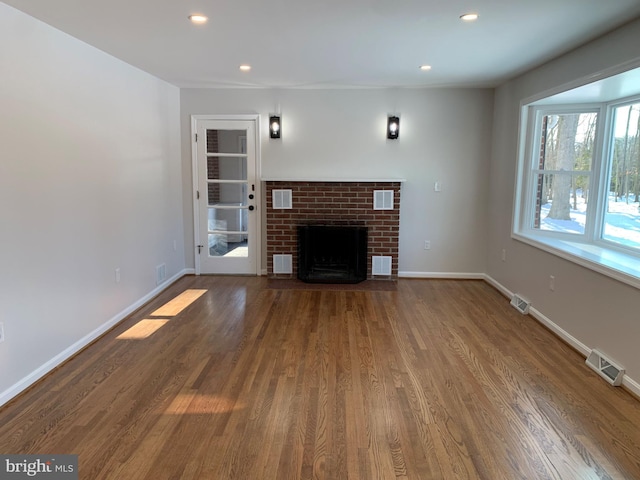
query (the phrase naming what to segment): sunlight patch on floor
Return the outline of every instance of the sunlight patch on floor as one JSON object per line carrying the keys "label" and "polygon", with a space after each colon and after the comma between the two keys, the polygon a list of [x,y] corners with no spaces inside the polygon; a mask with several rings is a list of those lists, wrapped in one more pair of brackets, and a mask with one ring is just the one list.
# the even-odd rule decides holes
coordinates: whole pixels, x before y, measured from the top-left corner
{"label": "sunlight patch on floor", "polygon": [[188,289],[152,313],[151,316],[158,317],[168,317],[177,315],[194,302],[208,290],[205,289]]}
{"label": "sunlight patch on floor", "polygon": [[220,395],[207,395],[192,392],[188,393],[182,393],[177,395],[167,409],[163,411],[164,414],[171,415],[196,414],[218,414],[227,413],[244,409],[244,404],[240,404],[234,400]]}
{"label": "sunlight patch on floor", "polygon": [[167,323],[170,320],[164,319],[143,319],[115,338],[122,340],[135,340],[144,339],[149,337]]}
{"label": "sunlight patch on floor", "polygon": [[139,340],[147,338],[157,331],[171,319],[167,317],[173,317],[179,314],[190,305],[207,292],[207,289],[188,289],[183,292],[153,312],[149,317],[165,317],[163,318],[149,318],[141,320],[124,332],[115,338],[121,340]]}

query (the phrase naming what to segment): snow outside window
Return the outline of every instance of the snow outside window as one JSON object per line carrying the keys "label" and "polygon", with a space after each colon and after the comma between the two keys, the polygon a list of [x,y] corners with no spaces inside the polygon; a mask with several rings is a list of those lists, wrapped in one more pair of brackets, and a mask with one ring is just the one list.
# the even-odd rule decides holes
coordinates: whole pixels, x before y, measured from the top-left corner
{"label": "snow outside window", "polygon": [[604,213],[604,226],[602,234],[602,238],[618,245],[635,249],[640,249],[640,101],[629,104],[612,107],[613,137],[610,147],[610,153],[607,182],[608,190]]}

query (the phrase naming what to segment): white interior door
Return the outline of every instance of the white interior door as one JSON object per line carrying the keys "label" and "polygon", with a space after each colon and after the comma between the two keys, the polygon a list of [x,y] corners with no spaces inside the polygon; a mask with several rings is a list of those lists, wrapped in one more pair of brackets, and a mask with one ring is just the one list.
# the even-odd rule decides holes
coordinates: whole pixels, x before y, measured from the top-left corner
{"label": "white interior door", "polygon": [[256,120],[221,120],[194,118],[196,156],[194,168],[196,239],[196,274],[258,274],[258,202],[260,198],[256,178]]}

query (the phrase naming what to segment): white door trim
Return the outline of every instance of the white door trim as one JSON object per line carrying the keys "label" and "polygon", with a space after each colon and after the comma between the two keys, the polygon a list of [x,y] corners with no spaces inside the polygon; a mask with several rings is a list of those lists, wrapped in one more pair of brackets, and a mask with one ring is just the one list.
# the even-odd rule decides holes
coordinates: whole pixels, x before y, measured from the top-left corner
{"label": "white door trim", "polygon": [[196,193],[198,189],[198,165],[196,135],[198,128],[198,122],[210,120],[219,121],[250,121],[254,123],[255,130],[255,159],[256,163],[255,180],[255,196],[259,203],[260,207],[257,212],[256,245],[256,275],[262,275],[262,262],[261,258],[262,250],[262,215],[261,168],[260,119],[260,114],[224,115],[217,114],[213,115],[191,115],[191,138],[192,160],[192,198],[193,208],[194,248],[193,252],[194,256],[195,275],[201,275],[200,255],[198,253],[198,245],[204,245],[200,238],[199,220],[200,216],[199,203],[196,197]]}

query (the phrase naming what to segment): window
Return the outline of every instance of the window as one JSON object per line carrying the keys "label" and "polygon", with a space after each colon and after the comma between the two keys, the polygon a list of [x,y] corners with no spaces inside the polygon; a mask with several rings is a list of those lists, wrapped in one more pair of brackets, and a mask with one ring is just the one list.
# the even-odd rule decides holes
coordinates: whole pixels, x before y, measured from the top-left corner
{"label": "window", "polygon": [[613,138],[610,147],[607,182],[608,190],[604,213],[604,222],[602,238],[618,245],[640,250],[640,100],[632,103],[612,107]]}
{"label": "window", "polygon": [[604,88],[593,88],[593,84],[534,101],[523,106],[519,169],[512,237],[640,287],[640,92],[623,98],[598,98],[593,92],[612,90]]}
{"label": "window", "polygon": [[587,207],[590,187],[595,135],[598,116],[597,112],[564,113],[560,112],[554,113],[539,113],[538,120],[536,142],[540,146],[538,155],[532,159],[535,163],[531,177],[533,184],[530,189],[535,193],[532,227],[544,231],[562,232],[573,235],[584,235],[585,231]]}

